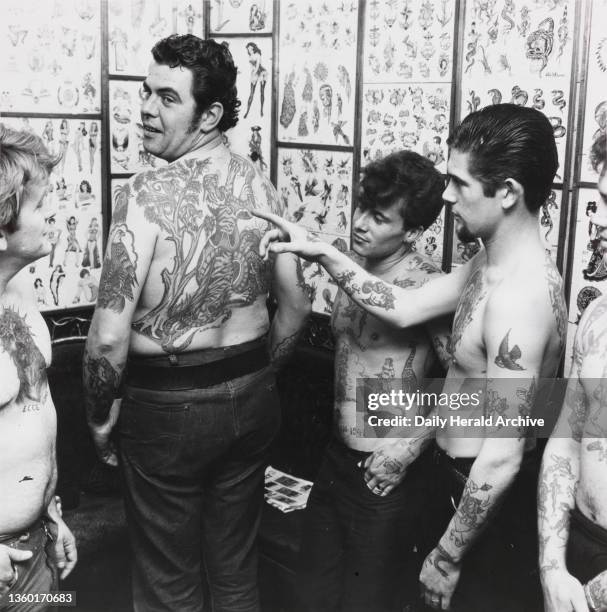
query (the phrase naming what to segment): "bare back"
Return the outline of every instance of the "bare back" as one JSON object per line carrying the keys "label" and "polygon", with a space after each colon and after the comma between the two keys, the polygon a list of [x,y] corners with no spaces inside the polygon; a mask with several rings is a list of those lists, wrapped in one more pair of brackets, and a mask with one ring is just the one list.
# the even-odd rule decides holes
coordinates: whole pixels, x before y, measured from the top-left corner
{"label": "bare back", "polygon": [[30,295],[23,291],[22,284],[16,279],[10,282],[7,290],[0,299],[0,534],[10,534],[28,527],[40,516],[48,505],[54,489],[56,476],[55,465],[56,414],[45,373],[51,359],[51,348],[48,330]]}
{"label": "bare back", "polygon": [[130,352],[142,354],[161,354],[237,344],[262,336],[269,326],[266,304],[270,275],[269,266],[258,256],[258,243],[268,224],[250,215],[251,210],[280,211],[275,192],[269,181],[258,172],[250,161],[232,153],[221,143],[209,151],[191,153],[163,168],[142,173],[133,178],[117,197],[106,262],[100,289],[99,306],[119,311],[124,296],[140,282],[141,293],[133,314],[131,329]]}

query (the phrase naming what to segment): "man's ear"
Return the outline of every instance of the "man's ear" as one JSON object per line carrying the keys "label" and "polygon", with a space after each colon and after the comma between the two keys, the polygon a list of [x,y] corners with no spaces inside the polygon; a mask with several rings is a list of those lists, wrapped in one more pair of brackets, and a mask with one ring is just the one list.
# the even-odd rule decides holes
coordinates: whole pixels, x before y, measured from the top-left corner
{"label": "man's ear", "polygon": [[213,102],[201,115],[198,125],[198,128],[201,132],[206,133],[210,132],[218,126],[223,116],[224,112],[223,105],[219,102]]}
{"label": "man's ear", "polygon": [[507,178],[498,190],[498,194],[500,194],[501,200],[501,205],[504,210],[510,210],[520,199],[524,203],[524,188],[519,182],[511,178]]}
{"label": "man's ear", "polygon": [[407,243],[413,243],[419,239],[423,233],[423,226],[416,227],[418,228],[410,229],[406,230],[404,236],[403,241]]}

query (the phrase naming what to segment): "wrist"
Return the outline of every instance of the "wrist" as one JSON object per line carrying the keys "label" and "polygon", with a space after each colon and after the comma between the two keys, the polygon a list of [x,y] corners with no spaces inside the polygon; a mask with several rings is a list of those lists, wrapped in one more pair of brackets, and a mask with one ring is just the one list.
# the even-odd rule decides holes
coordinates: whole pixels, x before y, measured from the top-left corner
{"label": "wrist", "polygon": [[445,544],[444,539],[440,540],[435,549],[440,557],[444,560],[450,563],[455,566],[461,565],[462,561],[462,555],[456,551],[454,551],[450,548],[448,544]]}

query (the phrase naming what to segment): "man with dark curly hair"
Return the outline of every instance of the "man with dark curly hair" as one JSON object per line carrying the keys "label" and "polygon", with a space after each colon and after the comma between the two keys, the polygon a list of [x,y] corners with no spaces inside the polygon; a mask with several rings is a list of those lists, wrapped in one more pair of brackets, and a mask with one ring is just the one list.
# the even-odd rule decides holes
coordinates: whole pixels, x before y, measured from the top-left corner
{"label": "man with dark curly hair", "polygon": [[[133,596],[135,610],[192,612],[203,609],[203,575],[208,583],[214,611],[258,611],[256,536],[263,500],[264,471],[268,447],[278,429],[280,417],[273,367],[287,356],[310,309],[297,260],[291,255],[266,265],[256,251],[266,224],[252,216],[251,211],[280,211],[276,190],[250,161],[229,151],[222,133],[236,124],[239,103],[235,86],[236,68],[226,45],[187,35],[164,38],[152,50],[153,60],[141,90],[141,124],[145,151],[168,161],[169,165],[137,174],[117,193],[97,302],[84,357],[85,402],[88,420],[100,458],[110,465],[118,463],[111,431],[116,428],[133,559]],[[271,279],[279,307],[270,326],[266,303]],[[124,388],[118,393],[125,366]]]}
{"label": "man with dark curly hair", "polygon": [[[423,485],[423,461],[418,461],[413,469],[406,470],[407,446],[401,436],[407,432],[401,427],[381,424],[379,418],[365,429],[356,404],[356,380],[363,378],[376,390],[392,386],[412,393],[427,375],[434,359],[433,340],[442,361],[448,362],[449,319],[399,330],[392,328],[366,312],[340,290],[336,296],[331,321],[336,344],[335,365],[334,433],[310,496],[305,518],[302,542],[300,583],[302,596],[311,612],[346,610],[350,612],[374,610],[378,612],[401,611],[405,603],[417,599],[417,577],[419,568],[414,551],[418,530],[413,527],[421,509]],[[444,180],[431,161],[412,151],[400,151],[367,165],[363,171],[353,223],[351,259],[379,277],[402,287],[420,287],[442,271],[434,262],[415,251],[415,240],[435,221],[443,206]],[[376,477],[370,481],[371,472],[362,467],[365,461],[376,470]],[[406,415],[405,409],[394,411],[393,416]]]}

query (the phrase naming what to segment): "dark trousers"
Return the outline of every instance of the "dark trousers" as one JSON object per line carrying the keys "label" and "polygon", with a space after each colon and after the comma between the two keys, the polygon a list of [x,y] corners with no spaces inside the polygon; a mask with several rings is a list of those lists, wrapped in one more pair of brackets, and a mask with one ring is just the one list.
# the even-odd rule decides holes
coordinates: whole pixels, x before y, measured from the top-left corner
{"label": "dark trousers", "polygon": [[52,535],[49,524],[41,520],[28,530],[13,537],[0,537],[0,544],[13,548],[32,551],[33,555],[28,561],[16,564],[18,576],[17,580],[7,593],[0,597],[0,612],[42,612],[56,609],[53,605],[45,602],[10,602],[10,595],[26,595],[46,594],[56,592],[58,588],[58,581]]}
{"label": "dark trousers", "polygon": [[570,573],[575,576],[583,585],[607,569],[607,530],[598,525],[581,513],[581,511],[576,507],[571,511],[569,540],[567,546],[567,567]]}
{"label": "dark trousers", "polygon": [[376,495],[368,489],[363,478],[364,470],[356,465],[360,461],[364,461],[369,454],[351,450],[334,439],[330,444],[311,492],[305,516],[300,559],[299,581],[302,599],[310,612],[336,611],[353,612],[370,612],[401,611],[408,596],[416,596],[419,561],[413,551],[421,509],[420,502],[422,498],[420,466],[412,467],[404,481],[384,498]]}
{"label": "dark trousers", "polygon": [[200,612],[203,608],[203,580],[208,582],[211,602],[206,608],[218,612],[258,612],[256,538],[263,501],[264,472],[268,447],[278,429],[280,421],[279,404],[272,369],[265,369],[208,388],[173,391],[150,390],[127,385],[119,422],[120,452],[125,489],[126,511],[133,556],[133,598],[136,611]]}
{"label": "dark trousers", "polygon": [[[543,607],[538,565],[536,492],[539,461],[533,452],[525,459],[517,476],[496,513],[489,518],[489,523],[476,542],[464,556],[460,578],[452,600],[450,610],[456,612],[543,612]],[[435,446],[433,461],[433,471],[430,475],[431,489],[424,517],[424,544],[421,550],[424,558],[438,543],[452,518],[459,503],[473,460],[469,459],[452,459]],[[420,609],[427,610],[431,609],[420,604]]]}

